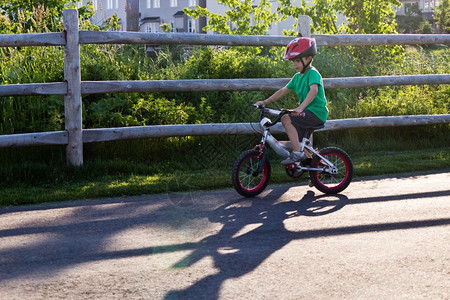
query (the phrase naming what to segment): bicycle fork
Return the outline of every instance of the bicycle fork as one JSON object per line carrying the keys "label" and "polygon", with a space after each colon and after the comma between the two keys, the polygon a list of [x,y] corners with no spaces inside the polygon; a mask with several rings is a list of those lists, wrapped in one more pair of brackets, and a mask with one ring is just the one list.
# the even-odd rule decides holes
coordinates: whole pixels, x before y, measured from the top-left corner
{"label": "bicycle fork", "polygon": [[298,165],[300,169],[310,171],[319,171],[326,172],[332,174],[337,174],[338,170],[336,166],[330,161],[322,155],[321,155],[319,151],[316,150],[312,147],[307,144],[304,139],[301,143],[301,149],[303,152],[305,148],[312,154],[313,154],[321,158],[321,160],[328,166],[323,168],[304,167],[299,164]]}

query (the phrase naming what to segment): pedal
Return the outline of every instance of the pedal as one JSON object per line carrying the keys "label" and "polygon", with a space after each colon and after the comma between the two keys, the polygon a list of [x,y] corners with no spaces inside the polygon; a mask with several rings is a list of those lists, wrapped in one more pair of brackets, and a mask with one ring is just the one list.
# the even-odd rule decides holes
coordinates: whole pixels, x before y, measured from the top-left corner
{"label": "pedal", "polygon": [[291,163],[293,164],[286,165],[285,168],[290,170],[297,169],[297,164],[295,163]]}
{"label": "pedal", "polygon": [[288,175],[293,178],[297,178],[301,176],[304,172],[302,167],[300,163],[298,162],[288,165],[285,166],[285,170],[287,174]]}

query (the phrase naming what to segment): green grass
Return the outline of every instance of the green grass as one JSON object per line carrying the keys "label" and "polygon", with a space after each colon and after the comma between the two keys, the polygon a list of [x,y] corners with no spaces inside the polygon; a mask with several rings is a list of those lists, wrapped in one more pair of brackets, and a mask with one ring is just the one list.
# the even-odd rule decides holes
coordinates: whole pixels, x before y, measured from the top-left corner
{"label": "green grass", "polygon": [[[85,162],[82,168],[70,168],[53,166],[52,174],[42,175],[48,173],[48,165],[40,164],[28,167],[31,172],[41,174],[41,180],[4,184],[0,186],[0,206],[19,205],[49,202],[57,202],[70,200],[128,196],[150,194],[173,193],[171,192],[208,190],[224,188],[231,188],[231,165],[215,169],[208,168],[201,170],[192,171],[188,169],[182,169],[165,173],[152,173],[152,166],[145,166],[141,163],[137,163],[118,161],[97,161]],[[445,148],[401,151],[360,152],[351,153],[355,169],[355,179],[369,176],[429,171],[443,171],[450,170],[450,147]],[[276,159],[272,159],[272,176],[270,184],[274,184],[298,182],[305,184],[309,178],[304,174],[300,179],[293,179],[287,176],[283,168]]]}

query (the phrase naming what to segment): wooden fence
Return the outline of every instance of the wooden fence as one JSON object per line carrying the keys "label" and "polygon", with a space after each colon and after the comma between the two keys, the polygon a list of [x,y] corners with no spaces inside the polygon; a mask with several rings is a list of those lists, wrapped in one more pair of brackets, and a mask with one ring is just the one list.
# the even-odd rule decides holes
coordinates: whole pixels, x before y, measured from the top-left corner
{"label": "wooden fence", "polygon": [[[171,44],[204,45],[247,46],[284,46],[293,38],[282,36],[246,36],[224,35],[145,33],[131,32],[78,31],[78,14],[76,10],[64,10],[64,32],[58,33],[16,34],[0,35],[0,47],[35,46],[64,46],[64,82],[0,85],[0,96],[49,95],[64,95],[65,103],[65,131],[3,135],[0,136],[0,147],[10,147],[48,145],[66,145],[66,159],[68,164],[79,166],[83,164],[83,143],[140,138],[228,134],[251,134],[258,124],[238,123],[231,123],[184,125],[165,125],[93,129],[83,129],[82,118],[82,94],[138,92],[167,92],[171,91],[184,92],[211,91],[253,91],[276,90],[285,85],[289,79],[233,79],[199,80],[125,81],[81,81],[80,58],[80,44]],[[347,46],[429,44],[450,44],[450,35],[446,34],[419,35],[411,34],[405,35],[371,34],[367,35],[310,35],[317,40],[318,46]],[[450,84],[450,74],[430,75],[387,76],[332,78],[324,78],[324,88],[357,88],[373,86],[398,85]],[[330,130],[367,127],[396,126],[450,123],[450,114],[386,117],[378,117],[336,120],[328,120],[323,130]],[[302,26],[303,33],[309,34],[309,19],[306,24]],[[274,128],[275,133],[284,131],[281,125]],[[305,23],[302,17],[301,24]]]}

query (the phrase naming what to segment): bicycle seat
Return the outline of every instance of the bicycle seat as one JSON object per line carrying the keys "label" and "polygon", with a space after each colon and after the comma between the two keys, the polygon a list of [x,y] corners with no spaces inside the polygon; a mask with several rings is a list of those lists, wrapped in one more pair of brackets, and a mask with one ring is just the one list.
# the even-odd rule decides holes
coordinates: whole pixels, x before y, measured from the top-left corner
{"label": "bicycle seat", "polygon": [[314,126],[309,129],[317,130],[323,128],[324,128],[325,124],[323,123],[324,124]]}
{"label": "bicycle seat", "polygon": [[304,137],[310,139],[311,136],[314,131],[322,128],[326,125],[324,123],[322,124],[307,128],[304,129],[306,129],[304,135]]}

